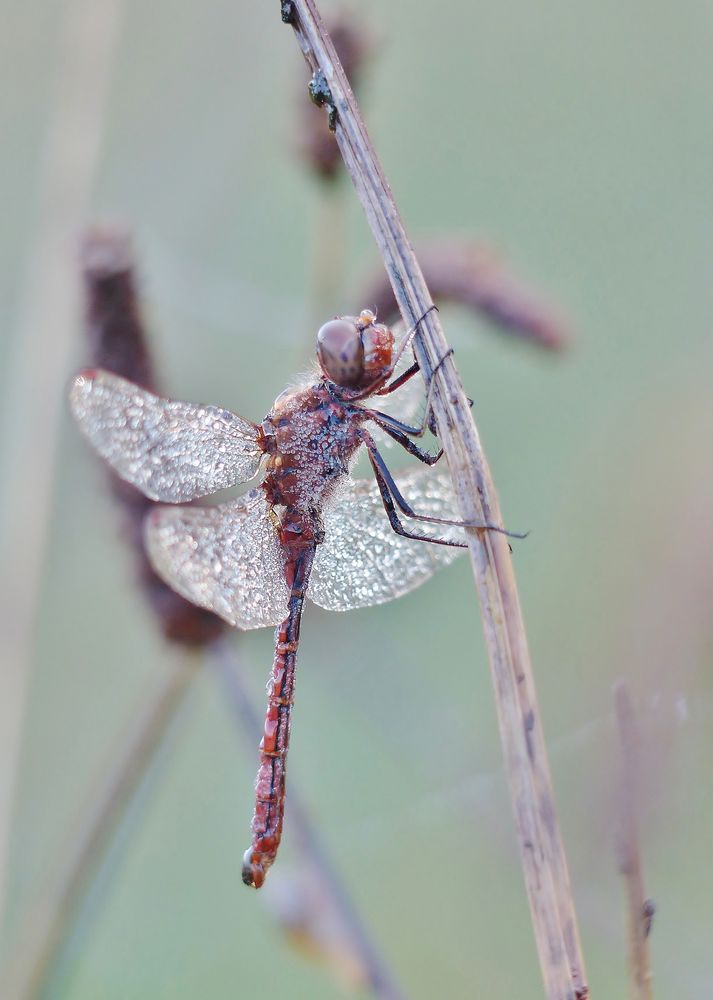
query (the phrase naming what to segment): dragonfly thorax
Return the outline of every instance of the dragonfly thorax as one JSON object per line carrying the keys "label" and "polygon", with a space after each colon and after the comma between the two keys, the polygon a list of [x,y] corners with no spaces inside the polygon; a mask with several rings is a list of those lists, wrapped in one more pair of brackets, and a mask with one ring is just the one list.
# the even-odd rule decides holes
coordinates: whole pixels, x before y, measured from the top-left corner
{"label": "dragonfly thorax", "polygon": [[363,422],[357,407],[348,407],[334,398],[322,381],[304,388],[281,394],[272,410],[261,424],[268,455],[265,478],[262,485],[269,503],[290,510],[318,513],[322,505],[331,495],[339,481],[348,474],[352,457],[361,443],[359,428]]}

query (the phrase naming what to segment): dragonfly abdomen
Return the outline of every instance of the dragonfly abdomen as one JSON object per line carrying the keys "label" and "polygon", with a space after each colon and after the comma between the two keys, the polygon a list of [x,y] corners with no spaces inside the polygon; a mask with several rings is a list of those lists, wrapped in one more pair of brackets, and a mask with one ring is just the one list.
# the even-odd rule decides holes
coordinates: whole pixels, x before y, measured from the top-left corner
{"label": "dragonfly abdomen", "polygon": [[276,629],[273,667],[268,686],[268,700],[263,737],[260,744],[260,762],[255,784],[256,794],[255,809],[251,827],[252,841],[243,858],[242,877],[244,884],[257,888],[263,884],[267,871],[274,861],[280,844],[284,817],[286,768],[294,690],[295,672],[301,617],[307,585],[315,551],[314,545],[307,546],[296,540],[293,550],[287,549],[286,574],[291,586],[287,617]]}

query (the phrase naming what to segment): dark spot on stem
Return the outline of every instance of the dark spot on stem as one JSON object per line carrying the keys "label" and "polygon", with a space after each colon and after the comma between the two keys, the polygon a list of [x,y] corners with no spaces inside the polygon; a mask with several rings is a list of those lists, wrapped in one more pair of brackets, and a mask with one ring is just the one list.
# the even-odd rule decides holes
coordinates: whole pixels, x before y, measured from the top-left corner
{"label": "dark spot on stem", "polygon": [[328,123],[331,131],[335,131],[338,115],[337,110],[334,104],[332,94],[323,71],[321,68],[316,70],[309,84],[309,92],[311,100],[319,107],[326,107],[328,111]]}
{"label": "dark spot on stem", "polygon": [[527,714],[524,721],[524,728],[528,755],[530,760],[534,762],[535,753],[534,752],[534,746],[532,742],[532,733],[535,723],[535,717],[534,713],[531,709]]}

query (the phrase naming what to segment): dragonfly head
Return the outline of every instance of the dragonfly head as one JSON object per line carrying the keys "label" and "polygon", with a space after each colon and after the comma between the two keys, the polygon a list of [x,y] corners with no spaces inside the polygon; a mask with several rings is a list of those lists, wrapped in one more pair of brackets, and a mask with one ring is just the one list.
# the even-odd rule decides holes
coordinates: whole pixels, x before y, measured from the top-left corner
{"label": "dragonfly head", "polygon": [[322,326],[317,335],[317,355],[320,366],[325,375],[338,386],[356,390],[367,388],[389,373],[393,354],[394,338],[390,328],[377,323],[375,314],[369,310],[363,310],[358,317],[349,316],[337,317]]}

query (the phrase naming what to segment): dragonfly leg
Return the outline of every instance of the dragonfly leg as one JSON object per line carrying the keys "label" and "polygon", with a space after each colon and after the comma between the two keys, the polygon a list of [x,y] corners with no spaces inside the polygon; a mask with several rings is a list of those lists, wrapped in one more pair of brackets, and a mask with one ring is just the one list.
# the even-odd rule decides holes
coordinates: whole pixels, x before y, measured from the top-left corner
{"label": "dragonfly leg", "polygon": [[418,362],[415,362],[399,376],[379,390],[375,395],[386,395],[395,391],[408,381],[421,370]]}
{"label": "dragonfly leg", "polygon": [[403,447],[408,452],[413,455],[425,464],[430,465],[436,464],[443,454],[442,448],[435,454],[431,454],[418,446],[408,437],[408,430],[403,429],[405,425],[385,414],[375,411],[367,411],[376,424],[387,434]]}
{"label": "dragonfly leg", "polygon": [[384,508],[392,528],[395,533],[408,538],[451,547],[466,548],[466,543],[436,538],[410,531],[404,527],[397,513],[389,484],[374,456],[377,455],[381,458],[371,436],[367,432],[363,432],[363,440],[367,447]]}
{"label": "dragonfly leg", "polygon": [[[420,425],[412,426],[380,411],[368,411],[387,433],[391,433],[389,428],[384,425],[388,423],[391,428],[411,437],[422,437],[428,428],[435,434],[431,411],[431,403],[434,385],[434,376],[448,357],[454,353],[451,347],[441,358],[433,370],[428,386],[423,420]],[[409,377],[416,372],[409,369],[403,374]],[[419,371],[418,362],[413,367]],[[395,439],[402,443],[396,436],[392,434]],[[410,452],[420,457],[417,452]],[[391,384],[396,388],[395,382]]]}
{"label": "dragonfly leg", "polygon": [[403,525],[396,511],[388,485],[375,463],[372,460],[372,464],[384,507],[393,531],[397,534],[407,538],[451,547],[466,548],[466,543],[440,539],[407,530]]}
{"label": "dragonfly leg", "polygon": [[[364,432],[363,439],[369,453],[370,460],[381,489],[380,478],[384,482],[392,502],[396,504],[403,514],[415,520],[436,524],[448,525],[463,528],[473,528],[496,532],[512,538],[521,539],[527,537],[527,533],[514,533],[496,525],[435,517],[416,513],[403,496],[376,445],[371,436]],[[382,500],[384,495],[382,490]]]}

